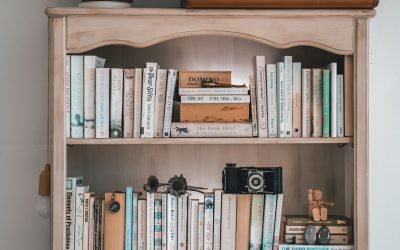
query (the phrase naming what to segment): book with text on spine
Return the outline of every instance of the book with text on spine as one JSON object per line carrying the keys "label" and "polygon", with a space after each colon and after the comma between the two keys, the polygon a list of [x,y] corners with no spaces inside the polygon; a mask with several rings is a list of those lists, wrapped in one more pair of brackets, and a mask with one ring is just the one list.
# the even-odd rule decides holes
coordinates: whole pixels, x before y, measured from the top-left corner
{"label": "book with text on spine", "polygon": [[146,198],[147,204],[147,244],[146,244],[148,250],[154,250],[154,242],[155,244],[154,235],[154,228],[155,230],[154,223],[154,195],[156,194],[148,192],[147,193],[147,200]]}
{"label": "book with text on spine", "polygon": [[136,193],[136,192],[132,194],[132,234],[131,238],[132,242],[131,244],[132,246],[132,250],[137,250],[138,248],[138,214],[139,206],[138,201],[139,193]]}
{"label": "book with text on spine", "polygon": [[250,83],[250,91],[251,109],[251,120],[253,127],[253,137],[258,137],[258,130],[257,111],[257,96],[256,85],[254,75],[250,75],[249,77]]}
{"label": "book with text on spine", "polygon": [[163,133],[163,128],[165,109],[165,105],[167,82],[167,70],[165,69],[158,69],[157,72],[156,86],[155,101],[154,127],[154,137],[161,138]]}
{"label": "book with text on spine", "polygon": [[337,63],[333,62],[328,65],[327,68],[330,72],[330,122],[330,136],[333,137],[337,137]]}
{"label": "book with text on spine", "polygon": [[[305,240],[304,239],[304,234],[285,234],[284,238],[284,242],[287,244],[306,244]],[[349,243],[349,236],[347,235],[330,235],[329,245],[348,245]]]}
{"label": "book with text on spine", "polygon": [[311,96],[312,102],[312,137],[322,137],[322,69],[312,69],[312,98]]}
{"label": "book with text on spine", "polygon": [[222,190],[220,189],[215,189],[214,192],[214,217],[213,236],[213,250],[220,250],[221,248],[221,222],[222,210],[221,212],[222,204]]}
{"label": "book with text on spine", "polygon": [[285,80],[284,63],[280,62],[276,64],[277,72],[277,109],[278,129],[278,135],[281,139],[285,137]]}
{"label": "book with text on spine", "polygon": [[133,69],[124,69],[123,76],[124,74],[123,87],[123,137],[126,138],[132,138],[133,136],[134,128],[133,130],[134,116],[134,86],[135,70]]}
{"label": "book with text on spine", "polygon": [[297,138],[301,137],[301,132],[302,132],[301,128],[302,122],[301,118],[302,112],[302,102],[301,81],[302,81],[301,74],[301,63],[297,62],[294,62],[293,65],[293,109],[292,107],[293,115],[293,137]]}
{"label": "book with text on spine", "polygon": [[228,250],[235,249],[235,245],[236,241],[235,239],[236,235],[236,219],[237,203],[236,194],[230,194],[222,193],[222,201],[221,224],[221,250]]}
{"label": "book with text on spine", "polygon": [[147,214],[146,215],[147,211],[146,205],[147,201],[145,200],[138,200],[138,241],[137,239],[138,250],[147,250],[146,244],[147,242],[147,236],[146,234],[147,230],[146,226]]}
{"label": "book with text on spine", "polygon": [[125,250],[132,250],[132,226],[133,212],[132,214],[133,206],[133,188],[129,186],[127,188],[126,186],[125,199],[125,212],[126,210],[125,219]]}
{"label": "book with text on spine", "polygon": [[293,95],[293,69],[292,56],[285,56],[284,59],[284,63],[285,85],[285,91],[284,89],[285,97],[285,107],[284,111],[285,131],[285,137],[289,137],[290,138],[292,137],[293,117]]}
{"label": "book with text on spine", "polygon": [[188,236],[188,249],[193,250],[199,249],[198,248],[198,237],[199,231],[198,233],[198,228],[199,220],[198,222],[199,210],[199,200],[195,199],[189,201],[189,213]]}
{"label": "book with text on spine", "polygon": [[186,138],[207,137],[211,138],[214,137],[220,138],[223,137],[252,137],[252,123],[172,123],[171,128],[171,137],[179,138],[179,137],[183,138],[188,137]]}
{"label": "book with text on spine", "polygon": [[165,103],[165,110],[163,126],[163,133],[162,137],[166,138],[170,137],[173,107],[173,104],[175,89],[177,78],[177,70],[171,69],[168,70],[167,79],[167,85]]}
{"label": "book with text on spine", "polygon": [[268,115],[267,110],[266,77],[266,71],[265,56],[255,56],[256,74],[256,82],[257,104],[257,110],[258,132],[258,137],[268,137]]}
{"label": "book with text on spine", "polygon": [[111,95],[110,102],[110,130],[111,138],[122,138],[123,134],[122,133],[122,112],[123,100],[122,102],[123,96],[123,69],[111,68],[111,87],[110,92],[111,90],[110,97]]}
{"label": "book with text on spine", "polygon": [[71,128],[71,138],[84,138],[84,126],[83,128],[84,120],[84,98],[83,67],[83,56],[73,55],[70,60],[71,66],[71,116],[70,120]]}
{"label": "book with text on spine", "polygon": [[278,250],[280,240],[281,226],[282,217],[283,201],[283,194],[277,194],[277,198],[275,218],[274,235],[273,248],[274,250]]}
{"label": "book with text on spine", "polygon": [[71,87],[71,82],[70,73],[71,67],[70,63],[71,61],[71,57],[72,56],[68,55],[65,58],[65,106],[65,137],[70,139],[71,135],[71,126],[70,122],[71,114]]}
{"label": "book with text on spine", "polygon": [[262,250],[272,250],[273,248],[274,233],[275,219],[276,209],[277,195],[273,194],[266,194],[265,196],[263,225]]}
{"label": "book with text on spine", "polygon": [[330,92],[331,91],[330,84],[330,71],[328,70],[323,70],[323,77],[322,90],[323,94],[322,95],[322,110],[323,114],[322,118],[323,126],[322,124],[323,130],[323,137],[330,137],[330,124],[331,126],[330,119],[331,119],[330,112],[330,97],[331,99]]}
{"label": "book with text on spine", "polygon": [[84,193],[83,212],[83,233],[82,246],[82,250],[89,250],[89,241],[90,223],[91,212],[90,199],[92,197],[94,197],[94,193],[90,192],[86,192]]}
{"label": "book with text on spine", "polygon": [[309,69],[303,69],[302,72],[302,137],[310,137],[311,135],[311,82],[311,70]]}
{"label": "book with text on spine", "polygon": [[262,194],[252,194],[251,209],[250,231],[250,250],[256,250],[261,249],[262,243],[263,218],[264,206],[264,195]]}
{"label": "book with text on spine", "polygon": [[250,103],[250,95],[201,95],[197,96],[193,95],[194,96],[181,96],[181,103],[196,104],[212,104],[231,103]]}
{"label": "book with text on spine", "polygon": [[351,245],[307,245],[294,245],[283,244],[279,245],[279,250],[354,250],[355,248]]}
{"label": "book with text on spine", "polygon": [[179,87],[182,88],[200,88],[203,86],[202,83],[216,83],[229,86],[230,84],[231,86],[231,72],[229,71],[179,71]]}
{"label": "book with text on spine", "polygon": [[133,115],[134,115],[133,122],[133,137],[136,138],[140,138],[141,123],[142,115],[142,95],[143,73],[143,69],[139,68],[135,68],[134,79],[134,96],[133,100],[134,102],[134,106]]}
{"label": "book with text on spine", "polygon": [[166,250],[167,248],[167,195],[168,194],[164,193],[162,195],[162,250]]}
{"label": "book with text on spine", "polygon": [[199,203],[198,225],[198,245],[197,249],[200,250],[204,250],[204,203]]}
{"label": "book with text on spine", "polygon": [[214,194],[212,193],[208,193],[204,194],[204,250],[213,250],[213,222],[214,198]]}
{"label": "book with text on spine", "polygon": [[343,76],[342,74],[338,74],[337,77],[337,136],[340,137],[344,137],[344,87]]}
{"label": "book with text on spine", "polygon": [[233,103],[205,104],[192,104],[182,103],[180,106],[180,121],[183,122],[240,122],[249,122],[249,104],[243,103]]}
{"label": "book with text on spine", "polygon": [[177,226],[178,226],[177,212],[178,208],[178,204],[177,197],[171,194],[167,194],[167,249],[170,250],[177,250],[178,248],[177,244],[178,242],[178,238],[177,234],[178,230]]}
{"label": "book with text on spine", "polygon": [[178,235],[177,233],[178,239],[178,249],[183,250],[187,249],[187,226],[188,220],[187,222],[188,216],[188,196],[187,194],[183,194],[178,197]]}
{"label": "book with text on spine", "polygon": [[158,63],[148,62],[145,69],[143,73],[142,102],[142,119],[141,138],[154,138],[154,118],[155,104],[156,84],[158,65]]}
{"label": "book with text on spine", "polygon": [[248,93],[248,89],[249,88],[240,86],[241,87],[233,87],[225,88],[221,87],[205,88],[179,88],[179,95],[247,95]]}
{"label": "book with text on spine", "polygon": [[75,224],[76,202],[76,190],[77,186],[81,186],[83,183],[83,177],[68,177],[66,180],[65,199],[66,197],[65,204],[65,233],[64,240],[65,244],[64,249],[67,250],[75,250]]}
{"label": "book with text on spine", "polygon": [[267,95],[268,123],[268,127],[269,137],[274,138],[278,137],[277,118],[277,92],[276,65],[274,64],[267,64]]}
{"label": "book with text on spine", "polygon": [[162,248],[162,194],[160,193],[155,193],[154,196],[154,249],[157,250],[161,250]]}
{"label": "book with text on spine", "polygon": [[96,123],[95,127],[96,133],[96,138],[109,138],[109,89],[110,83],[109,85],[110,69],[108,68],[97,68],[96,71]]}

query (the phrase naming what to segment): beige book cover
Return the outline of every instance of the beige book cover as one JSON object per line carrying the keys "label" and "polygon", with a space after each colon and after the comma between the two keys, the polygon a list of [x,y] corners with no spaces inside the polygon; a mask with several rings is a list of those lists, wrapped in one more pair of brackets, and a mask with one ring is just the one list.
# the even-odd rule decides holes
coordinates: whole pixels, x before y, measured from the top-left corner
{"label": "beige book cover", "polygon": [[252,198],[251,194],[238,194],[237,197],[237,216],[236,223],[237,221],[236,228],[236,250],[248,250],[249,248],[250,236],[251,202],[251,198]]}

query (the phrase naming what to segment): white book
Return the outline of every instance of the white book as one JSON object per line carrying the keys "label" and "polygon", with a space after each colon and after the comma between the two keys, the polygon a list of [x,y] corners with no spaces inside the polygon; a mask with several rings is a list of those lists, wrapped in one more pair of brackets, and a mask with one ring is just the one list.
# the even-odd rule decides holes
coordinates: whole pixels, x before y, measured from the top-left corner
{"label": "white book", "polygon": [[95,74],[96,68],[103,68],[105,64],[105,59],[99,57],[86,55],[84,58],[84,138],[95,138]]}
{"label": "white book", "polygon": [[190,225],[188,229],[189,233],[188,238],[189,239],[188,244],[188,249],[191,250],[197,250],[198,248],[198,226],[199,206],[199,200],[195,199],[191,200],[190,199],[189,206],[189,225]]}
{"label": "white book", "polygon": [[284,57],[285,79],[285,113],[284,117],[285,125],[285,137],[292,137],[293,117],[293,111],[292,107],[293,103],[293,77],[292,73],[293,67],[292,60],[292,56],[286,56]]}
{"label": "white book", "polygon": [[256,64],[256,81],[257,103],[257,110],[258,132],[258,137],[268,137],[268,119],[267,110],[266,77],[266,71],[265,56],[255,56]]}
{"label": "white book", "polygon": [[355,248],[351,245],[300,245],[286,244],[282,244],[280,245],[279,246],[279,250],[300,250],[298,249],[305,250],[354,250]]}
{"label": "white book", "polygon": [[262,248],[264,250],[272,250],[273,248],[274,231],[276,207],[277,195],[273,194],[266,194],[265,196],[264,209],[263,235]]}
{"label": "white book", "polygon": [[276,64],[267,64],[267,100],[268,106],[267,104],[268,114],[268,127],[269,137],[274,138],[278,137],[277,111],[277,87],[276,68]]}
{"label": "white book", "polygon": [[147,230],[146,226],[147,216],[147,211],[146,204],[147,204],[146,200],[138,200],[138,240],[137,242],[138,246],[138,250],[147,250],[146,246],[147,240],[147,236],[146,234]]}
{"label": "white book", "polygon": [[158,67],[157,63],[146,63],[146,68],[144,71],[142,94],[142,124],[143,130],[141,134],[141,138],[154,138],[154,120],[155,102],[155,98],[157,71]]}
{"label": "white book", "polygon": [[312,98],[311,96],[312,102],[312,137],[322,137],[322,69],[312,69]]}
{"label": "white book", "polygon": [[340,137],[344,137],[344,87],[343,76],[342,74],[338,74],[337,77],[337,136]]}
{"label": "white book", "polygon": [[204,250],[213,250],[213,216],[214,200],[214,196],[212,193],[208,193],[204,195]]}
{"label": "white book", "polygon": [[133,128],[133,137],[136,138],[140,138],[141,121],[142,115],[142,94],[143,74],[143,69],[139,68],[135,68],[134,79],[134,110],[133,112],[134,116],[133,123],[134,121]]}
{"label": "white book", "polygon": [[83,209],[84,207],[83,214],[83,238],[82,249],[85,250],[89,250],[89,242],[90,222],[90,209],[91,211],[90,202],[90,198],[93,197],[94,193],[93,193],[88,192],[84,193],[84,200]]}
{"label": "white book", "polygon": [[163,128],[165,105],[166,92],[167,78],[167,70],[165,69],[158,69],[157,72],[156,86],[156,90],[155,95],[156,93],[155,104],[154,125],[154,137],[158,137],[156,138],[162,137],[163,132]]}
{"label": "white book", "polygon": [[218,87],[214,88],[179,88],[179,95],[230,95],[247,95],[248,93],[248,88],[246,87],[239,87],[221,88]]}
{"label": "white book", "polygon": [[337,63],[334,62],[330,64],[326,68],[330,70],[330,99],[331,100],[330,107],[330,113],[331,117],[330,122],[330,136],[333,137],[337,137]]}
{"label": "white book", "polygon": [[255,79],[254,80],[254,75],[250,75],[249,77],[250,83],[250,90],[251,108],[251,120],[253,128],[253,137],[258,137],[258,130],[257,111],[257,93]]}
{"label": "white book", "polygon": [[162,195],[162,250],[166,250],[167,248],[167,195],[168,194],[164,193]]}
{"label": "white book", "polygon": [[311,82],[311,70],[309,69],[303,69],[302,72],[302,137],[310,137],[311,135]]}
{"label": "white book", "polygon": [[251,207],[251,212],[250,233],[250,250],[257,250],[261,249],[262,237],[263,222],[264,200],[264,195],[260,194],[253,194],[252,196]]}
{"label": "white book", "polygon": [[124,76],[123,85],[123,137],[126,138],[133,138],[133,133],[134,111],[134,88],[135,70],[133,69],[124,69],[123,76]]}
{"label": "white book", "polygon": [[152,193],[148,192],[147,195],[147,249],[150,250],[154,250],[154,225],[154,193]]}
{"label": "white book", "polygon": [[198,224],[198,250],[204,250],[204,203],[199,203],[199,207]]}
{"label": "white book", "polygon": [[293,137],[297,138],[301,137],[301,132],[302,132],[301,128],[302,122],[301,118],[302,112],[301,105],[302,101],[301,96],[302,95],[301,90],[301,63],[297,62],[293,62],[293,104],[292,108],[293,114],[293,129],[292,133]]}
{"label": "white book", "polygon": [[198,96],[192,95],[194,96],[181,96],[181,103],[197,104],[208,103],[216,104],[223,103],[250,103],[250,95],[203,95]]}
{"label": "white book", "polygon": [[185,194],[178,197],[178,232],[177,237],[178,235],[178,249],[182,250],[187,249],[187,231],[188,211],[188,196],[189,195]]}
{"label": "white book", "polygon": [[90,196],[89,207],[89,232],[88,249],[90,250],[94,250],[94,238],[95,220],[95,215],[94,204],[95,198],[93,195],[91,198]]}
{"label": "white book", "polygon": [[87,186],[77,186],[76,188],[75,201],[75,250],[82,250],[83,248],[83,238],[84,230],[83,225],[84,221],[83,216],[84,218],[84,193],[88,191],[89,187]]}
{"label": "white book", "polygon": [[139,194],[134,192],[133,191],[132,198],[132,237],[131,235],[132,243],[132,250],[137,250],[138,248],[138,209],[139,211],[138,198]]}
{"label": "white book", "polygon": [[187,138],[210,137],[208,138],[215,137],[252,137],[252,123],[177,123],[173,122],[171,126],[171,137],[176,138]]}
{"label": "white book", "polygon": [[83,70],[83,56],[72,55],[71,58],[71,120],[70,118],[71,124],[71,138],[83,138],[84,132],[83,123],[84,125],[84,101]]}
{"label": "white book", "polygon": [[72,56],[68,55],[65,58],[65,106],[65,134],[66,138],[70,138],[71,136],[71,126],[70,122],[71,114],[71,85],[70,70],[71,65],[70,63],[71,57]]}
{"label": "white book", "polygon": [[75,201],[76,187],[83,184],[83,177],[71,177],[66,179],[65,199],[65,227],[64,244],[65,242],[64,249],[67,250],[75,250],[75,209],[76,199]]}
{"label": "white book", "polygon": [[222,196],[222,206],[221,229],[221,250],[230,250],[235,249],[236,245],[235,246],[236,241],[235,236],[236,238],[236,209],[237,205],[236,194],[227,194],[223,193]]}
{"label": "white book", "polygon": [[163,137],[167,137],[166,138],[170,137],[171,127],[172,117],[173,105],[174,95],[177,78],[177,70],[171,69],[168,70],[167,79],[167,84],[165,104],[165,110],[163,126]]}
{"label": "white book", "polygon": [[214,190],[214,213],[213,240],[213,249],[216,250],[220,250],[221,248],[221,219],[222,199],[222,191],[223,190],[218,189]]}
{"label": "white book", "polygon": [[109,84],[110,72],[110,68],[97,68],[96,71],[96,127],[95,125],[96,133],[96,138],[109,138],[109,90],[110,82]]}
{"label": "white book", "polygon": [[110,132],[112,138],[122,138],[122,108],[123,102],[122,104],[123,92],[123,69],[115,68],[111,68],[111,81],[110,114]]}
{"label": "white book", "polygon": [[277,201],[275,217],[274,237],[273,249],[276,250],[278,250],[278,248],[280,240],[280,229],[282,217],[283,199],[283,194],[278,194],[277,197]]}
{"label": "white book", "polygon": [[284,63],[280,62],[276,64],[277,68],[277,102],[278,108],[277,106],[278,118],[278,134],[280,138],[286,137],[285,136],[285,72]]}
{"label": "white book", "polygon": [[178,239],[177,232],[178,234],[177,223],[177,212],[178,206],[177,197],[171,194],[168,194],[167,197],[167,249],[170,250],[177,250],[178,248],[177,244],[178,240]]}

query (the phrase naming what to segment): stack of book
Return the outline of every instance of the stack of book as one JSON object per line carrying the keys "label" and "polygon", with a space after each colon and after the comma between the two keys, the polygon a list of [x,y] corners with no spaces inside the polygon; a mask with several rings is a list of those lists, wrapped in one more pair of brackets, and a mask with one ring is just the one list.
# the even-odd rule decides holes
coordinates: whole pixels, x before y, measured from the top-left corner
{"label": "stack of book", "polygon": [[172,137],[252,137],[252,129],[249,120],[249,111],[250,96],[248,93],[248,89],[245,85],[239,86],[232,85],[231,80],[231,71],[179,71],[179,80],[180,112],[179,117],[180,123],[173,123],[171,133]]}
{"label": "stack of book", "polygon": [[[170,250],[185,249],[231,250],[236,249],[279,249],[283,194],[227,194],[218,189],[203,195],[189,193],[178,197],[164,193],[146,193],[146,199],[141,198],[139,193],[133,192],[132,187],[127,187],[125,192],[106,193],[101,197],[96,197],[94,193],[89,191],[88,186],[82,186],[82,176],[73,178],[67,178],[65,220],[65,249],[72,250],[126,250],[137,249],[141,250],[156,249],[166,249]],[[119,210],[111,204],[119,203]]]}

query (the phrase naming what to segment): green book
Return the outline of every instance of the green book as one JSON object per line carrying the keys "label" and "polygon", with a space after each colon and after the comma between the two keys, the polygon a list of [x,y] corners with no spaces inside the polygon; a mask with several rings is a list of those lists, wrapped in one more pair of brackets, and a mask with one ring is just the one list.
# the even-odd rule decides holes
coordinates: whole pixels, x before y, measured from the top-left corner
{"label": "green book", "polygon": [[330,135],[330,70],[323,70],[323,104],[322,108],[323,112],[323,137],[329,137]]}

